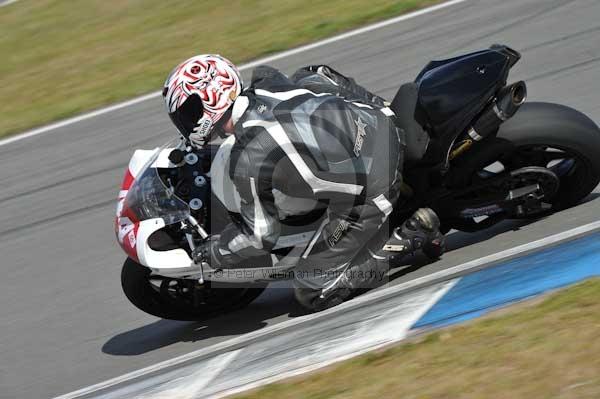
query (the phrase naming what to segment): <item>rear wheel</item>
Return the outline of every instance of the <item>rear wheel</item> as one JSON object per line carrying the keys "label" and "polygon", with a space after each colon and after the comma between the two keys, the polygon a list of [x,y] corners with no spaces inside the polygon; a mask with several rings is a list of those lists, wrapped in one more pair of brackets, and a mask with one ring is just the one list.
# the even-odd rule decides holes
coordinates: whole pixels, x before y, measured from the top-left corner
{"label": "rear wheel", "polygon": [[192,280],[174,279],[150,275],[149,269],[128,258],[123,265],[121,276],[122,289],[129,301],[139,309],[147,313],[161,318],[186,321],[203,320],[247,306],[264,291],[266,284],[248,284],[240,285],[205,282],[202,286]]}
{"label": "rear wheel", "polygon": [[515,153],[510,158],[505,160],[505,165],[512,170],[526,165],[530,166],[534,165],[544,167],[553,172],[561,181],[557,192],[551,200],[552,210],[555,211],[576,205],[596,187],[599,181],[598,176],[594,169],[591,159],[570,149],[559,145],[546,142],[535,145],[530,144],[517,147]]}
{"label": "rear wheel", "polygon": [[561,105],[546,103],[532,103],[524,105],[515,116],[501,127],[498,137],[508,140],[515,146],[515,150],[502,159],[503,166],[510,170],[531,166],[544,167],[553,172],[560,180],[558,191],[551,199],[552,212],[576,205],[596,188],[600,180],[600,128],[586,116],[575,110]]}
{"label": "rear wheel", "polygon": [[[490,141],[469,159],[475,165],[475,169],[468,168],[472,180],[468,186],[496,177],[506,176],[506,172],[519,173],[510,180],[506,180],[507,186],[483,185],[482,190],[469,192],[465,198],[456,197],[467,205],[455,205],[441,204],[452,209],[462,209],[470,204],[503,199],[507,190],[511,190],[538,183],[543,189],[544,195],[540,200],[539,207],[534,204],[532,212],[508,215],[504,212],[483,217],[469,218],[444,217],[442,211],[442,225],[448,231],[450,227],[462,231],[471,232],[480,231],[508,218],[531,219],[576,205],[594,190],[600,181],[600,130],[594,122],[580,112],[565,106],[555,104],[534,102],[524,104],[516,115],[501,126],[496,138]],[[461,172],[458,176],[464,178],[465,174]],[[545,169],[549,173],[542,173]]]}

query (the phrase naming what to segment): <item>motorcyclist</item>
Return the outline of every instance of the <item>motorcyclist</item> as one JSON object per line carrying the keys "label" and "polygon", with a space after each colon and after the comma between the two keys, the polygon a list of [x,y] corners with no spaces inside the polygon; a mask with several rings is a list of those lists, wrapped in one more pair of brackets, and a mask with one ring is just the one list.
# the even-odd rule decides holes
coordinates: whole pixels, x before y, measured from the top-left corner
{"label": "motorcyclist", "polygon": [[[254,70],[250,86],[243,91],[241,74],[231,62],[217,55],[200,55],[189,59],[176,67],[166,80],[163,93],[170,118],[189,143],[197,147],[205,146],[216,134],[236,136],[232,150],[229,174],[241,198],[240,212],[218,236],[212,236],[196,249],[195,256],[208,261],[214,269],[253,267],[253,262],[268,254],[274,262],[291,262],[295,264],[295,296],[305,308],[317,311],[339,304],[364,290],[380,284],[388,265],[383,247],[393,233],[389,217],[403,202],[401,196],[404,132],[394,125],[394,115],[383,99],[371,93],[350,79],[323,65],[302,68],[289,78],[274,68],[262,66]],[[421,209],[394,231],[395,242],[387,245],[389,251],[409,253],[426,245],[442,254],[444,245],[437,217],[430,209]],[[274,252],[286,226],[284,204],[291,204],[294,197],[313,201],[313,210],[297,209],[297,215],[320,209],[316,231],[305,245],[283,254]]]}

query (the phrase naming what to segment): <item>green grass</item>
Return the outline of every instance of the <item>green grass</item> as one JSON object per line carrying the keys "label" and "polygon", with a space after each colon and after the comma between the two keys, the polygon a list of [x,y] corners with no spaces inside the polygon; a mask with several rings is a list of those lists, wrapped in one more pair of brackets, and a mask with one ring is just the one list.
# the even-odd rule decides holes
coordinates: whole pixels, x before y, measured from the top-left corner
{"label": "green grass", "polygon": [[160,0],[22,0],[0,9],[0,137],[141,94],[159,90],[169,70],[183,60],[197,53],[219,53],[238,63],[320,39],[360,25],[391,17],[441,0],[284,0],[202,1],[194,0],[171,2]]}
{"label": "green grass", "polygon": [[322,371],[264,387],[235,397],[239,399],[332,398],[356,399],[369,398],[409,398],[422,399],[463,398],[510,399],[553,398],[600,398],[600,279],[593,279],[546,297],[503,310],[480,320],[425,335],[415,340],[352,359]]}

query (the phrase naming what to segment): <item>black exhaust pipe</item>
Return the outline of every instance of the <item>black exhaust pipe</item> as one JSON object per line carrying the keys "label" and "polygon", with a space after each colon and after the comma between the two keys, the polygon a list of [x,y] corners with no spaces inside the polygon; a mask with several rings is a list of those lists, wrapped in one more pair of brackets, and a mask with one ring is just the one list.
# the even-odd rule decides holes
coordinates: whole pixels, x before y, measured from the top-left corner
{"label": "black exhaust pipe", "polygon": [[519,81],[500,90],[495,100],[482,111],[481,115],[469,130],[468,134],[474,141],[479,141],[488,136],[496,133],[500,125],[514,115],[525,101],[527,96],[527,90],[525,82]]}

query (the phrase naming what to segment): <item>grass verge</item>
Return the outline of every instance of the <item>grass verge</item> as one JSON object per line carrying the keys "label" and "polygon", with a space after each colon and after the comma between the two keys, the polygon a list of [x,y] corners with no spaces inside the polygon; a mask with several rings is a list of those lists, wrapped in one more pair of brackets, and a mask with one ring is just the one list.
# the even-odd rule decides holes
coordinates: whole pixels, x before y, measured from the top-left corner
{"label": "grass verge", "polygon": [[170,69],[183,60],[197,53],[219,53],[238,63],[313,41],[368,23],[398,15],[442,0],[318,0],[309,2],[298,0],[239,0],[220,2],[186,0],[175,3],[158,0],[89,0],[85,1],[51,0],[22,0],[0,9],[0,137],[118,101],[159,89]]}
{"label": "grass verge", "polygon": [[600,398],[600,279],[593,279],[543,298],[509,308],[474,322],[427,334],[412,341],[346,361],[322,371],[267,386],[235,397],[249,399],[316,398],[476,398],[499,399],[512,398]]}

